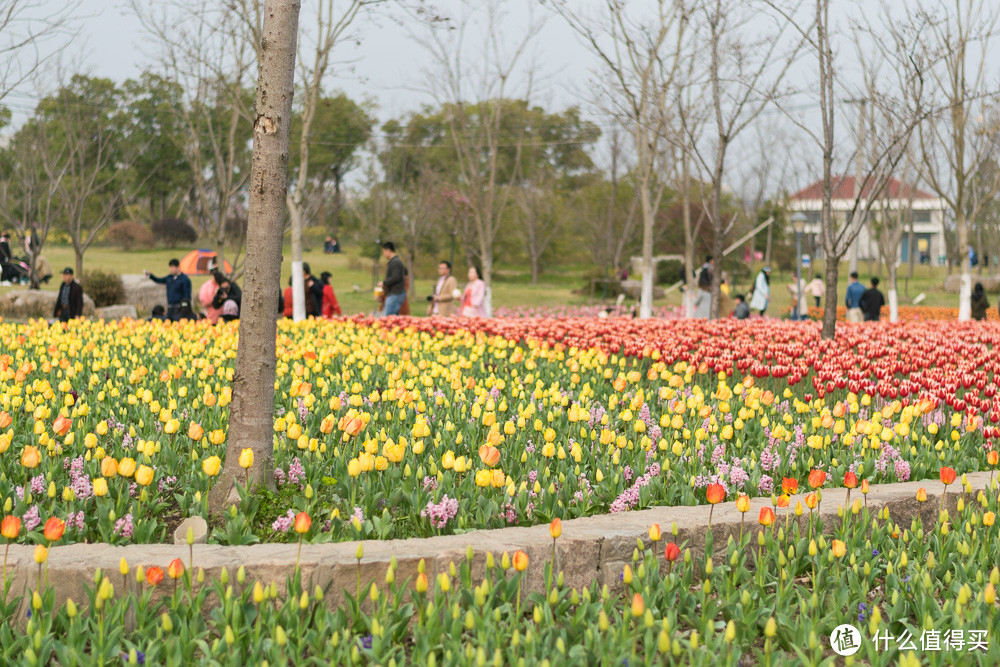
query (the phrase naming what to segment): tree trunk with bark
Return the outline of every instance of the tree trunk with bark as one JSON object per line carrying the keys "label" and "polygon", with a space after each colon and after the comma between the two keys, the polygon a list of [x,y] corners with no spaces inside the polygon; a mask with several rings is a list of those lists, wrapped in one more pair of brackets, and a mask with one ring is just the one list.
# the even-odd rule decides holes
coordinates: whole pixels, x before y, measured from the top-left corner
{"label": "tree trunk with bark", "polygon": [[252,449],[255,461],[246,473],[250,486],[273,483],[273,419],[276,366],[276,320],[286,199],[292,100],[300,0],[265,0],[259,73],[253,128],[254,141],[251,167],[247,256],[239,339],[233,384],[233,393],[225,465],[210,493],[210,510],[217,515],[227,506],[239,502],[234,483],[245,479],[238,462],[243,449]]}

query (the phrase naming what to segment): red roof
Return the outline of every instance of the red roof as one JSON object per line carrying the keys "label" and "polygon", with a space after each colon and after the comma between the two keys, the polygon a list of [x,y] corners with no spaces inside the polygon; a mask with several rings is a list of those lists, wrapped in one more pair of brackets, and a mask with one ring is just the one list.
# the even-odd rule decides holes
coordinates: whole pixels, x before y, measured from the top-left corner
{"label": "red roof", "polygon": [[[908,198],[912,195],[914,199],[935,199],[933,195],[901,182],[897,179],[891,178],[884,194],[893,199],[903,199]],[[832,199],[855,199],[855,177],[851,176],[844,177],[832,177]],[[816,200],[822,198],[822,181],[817,181],[792,195],[791,200]],[[863,180],[864,190],[862,197],[866,197],[876,179],[872,178],[866,184]]]}

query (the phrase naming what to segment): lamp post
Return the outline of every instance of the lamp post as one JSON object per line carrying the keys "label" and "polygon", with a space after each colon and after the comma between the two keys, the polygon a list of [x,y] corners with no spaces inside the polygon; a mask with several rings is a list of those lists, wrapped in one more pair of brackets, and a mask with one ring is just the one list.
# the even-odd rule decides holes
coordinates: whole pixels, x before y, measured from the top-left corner
{"label": "lamp post", "polygon": [[800,211],[792,215],[790,220],[796,236],[796,264],[797,268],[796,281],[796,302],[793,306],[793,311],[796,315],[795,319],[802,319],[803,314],[798,310],[803,300],[801,292],[804,288],[802,277],[802,263],[801,238],[807,218],[805,214]]}

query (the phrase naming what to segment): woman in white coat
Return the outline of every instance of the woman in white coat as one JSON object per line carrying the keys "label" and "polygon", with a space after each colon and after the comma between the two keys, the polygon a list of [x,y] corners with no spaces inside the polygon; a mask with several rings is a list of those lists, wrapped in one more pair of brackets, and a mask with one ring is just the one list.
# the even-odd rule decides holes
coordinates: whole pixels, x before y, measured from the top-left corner
{"label": "woman in white coat", "polygon": [[769,280],[770,268],[766,266],[761,269],[756,278],[749,306],[753,310],[757,310],[762,317],[768,306],[770,295],[770,289]]}

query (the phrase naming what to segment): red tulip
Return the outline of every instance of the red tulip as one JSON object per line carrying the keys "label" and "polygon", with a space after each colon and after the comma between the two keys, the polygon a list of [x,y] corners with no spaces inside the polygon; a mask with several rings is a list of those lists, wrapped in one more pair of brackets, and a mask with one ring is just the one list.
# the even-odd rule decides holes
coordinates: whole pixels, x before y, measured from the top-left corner
{"label": "red tulip", "polygon": [[669,562],[673,562],[678,558],[680,554],[680,550],[677,544],[670,542],[665,545],[664,553],[665,559]]}
{"label": "red tulip", "polygon": [[940,479],[943,484],[947,486],[954,482],[956,478],[957,474],[953,468],[942,466],[940,469]]}
{"label": "red tulip", "polygon": [[855,473],[850,471],[846,471],[844,478],[844,486],[849,489],[857,488],[858,481],[857,477]]}

